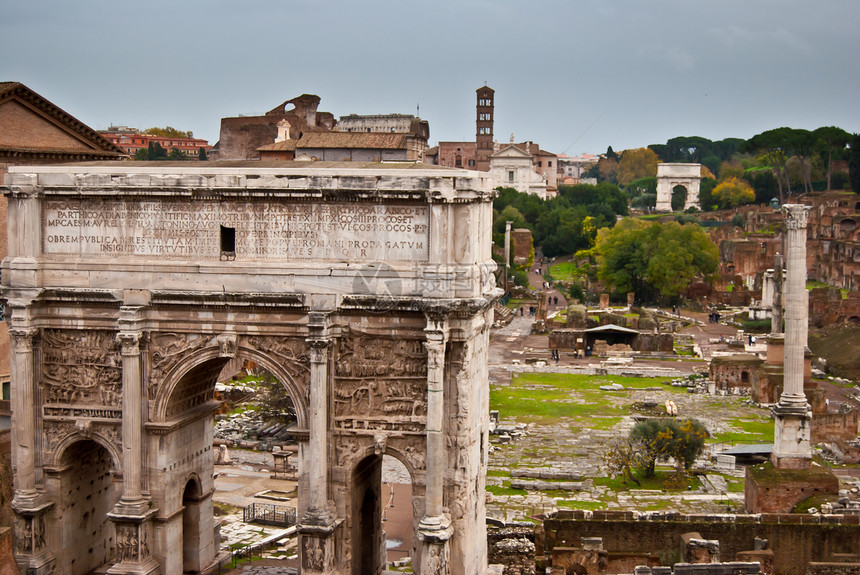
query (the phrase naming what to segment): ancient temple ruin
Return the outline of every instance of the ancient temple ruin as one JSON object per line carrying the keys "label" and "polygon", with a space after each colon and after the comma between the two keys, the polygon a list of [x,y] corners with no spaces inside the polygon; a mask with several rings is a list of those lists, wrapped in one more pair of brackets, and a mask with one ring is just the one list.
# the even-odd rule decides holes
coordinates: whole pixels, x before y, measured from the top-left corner
{"label": "ancient temple ruin", "polygon": [[381,519],[381,457],[389,454],[402,462],[412,476],[415,571],[424,574],[484,574],[487,567],[484,494],[488,441],[487,345],[495,289],[490,248],[492,193],[480,173],[410,164],[255,163],[222,167],[210,164],[99,164],[11,168],[3,188],[9,202],[9,254],[1,273],[12,338],[16,546],[18,562],[32,574],[82,574],[106,565],[113,574],[201,572],[218,560],[217,524],[213,517],[213,389],[221,368],[233,358],[248,358],[277,377],[291,396],[297,415],[300,558],[303,574],[376,574],[385,567]]}

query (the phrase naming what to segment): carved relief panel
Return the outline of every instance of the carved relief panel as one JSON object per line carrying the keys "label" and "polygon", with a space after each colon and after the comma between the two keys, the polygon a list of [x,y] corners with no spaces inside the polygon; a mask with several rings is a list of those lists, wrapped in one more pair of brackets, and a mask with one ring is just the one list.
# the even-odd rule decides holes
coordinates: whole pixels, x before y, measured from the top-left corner
{"label": "carved relief panel", "polygon": [[335,425],[339,429],[368,430],[393,430],[410,432],[423,432],[426,420],[427,400],[427,355],[421,340],[396,339],[365,335],[359,335],[339,339],[336,353],[333,396],[333,406]]}
{"label": "carved relief panel", "polygon": [[[42,366],[40,383],[45,405],[45,416],[64,414],[53,412],[59,407],[102,408],[98,414],[88,416],[95,418],[121,418],[121,413],[117,411],[121,406],[122,390],[121,357],[115,343],[115,333],[107,331],[82,331],[47,329],[42,331]],[[76,417],[87,417],[86,409]]]}

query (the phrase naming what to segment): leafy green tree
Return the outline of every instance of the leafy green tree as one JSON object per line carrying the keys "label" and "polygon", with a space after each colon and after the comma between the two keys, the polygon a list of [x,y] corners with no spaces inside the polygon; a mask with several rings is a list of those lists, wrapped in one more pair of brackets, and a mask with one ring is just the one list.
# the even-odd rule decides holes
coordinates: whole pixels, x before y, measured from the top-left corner
{"label": "leafy green tree", "polygon": [[850,134],[841,128],[831,126],[817,128],[812,134],[825,149],[827,153],[827,157],[825,162],[827,183],[827,190],[832,189],[832,164],[834,152],[840,153],[845,149],[851,138]]}
{"label": "leafy green tree", "polygon": [[659,158],[656,153],[647,148],[639,148],[635,149],[629,149],[624,151],[618,164],[617,176],[617,180],[620,185],[625,186],[638,179],[649,177],[656,177]]}
{"label": "leafy green tree", "polygon": [[164,127],[151,127],[143,132],[147,134],[160,137],[177,138],[193,138],[193,134],[192,131],[182,131],[169,126]]}
{"label": "leafy green tree", "polygon": [[790,181],[786,167],[787,162],[792,153],[792,147],[795,141],[792,128],[782,127],[757,134],[747,141],[742,150],[761,154],[763,159],[773,170],[776,180],[781,204],[785,203],[785,196],[791,194],[791,188]]}
{"label": "leafy green tree", "polygon": [[166,150],[157,142],[150,141],[148,147],[147,155],[149,160],[157,161],[166,160],[168,155]]}
{"label": "leafy green tree", "polygon": [[177,148],[173,147],[170,151],[167,157],[168,160],[175,161],[181,161],[186,159],[185,155]]}
{"label": "leafy green tree", "polygon": [[744,180],[734,176],[731,176],[718,184],[712,191],[712,196],[721,208],[733,208],[741,205],[750,203],[755,200],[755,193],[752,187]]}
{"label": "leafy green tree", "polygon": [[207,161],[208,159],[207,153],[204,147],[199,147],[198,152],[198,160],[201,161]]}
{"label": "leafy green tree", "polygon": [[133,160],[138,161],[144,161],[148,160],[148,149],[144,148],[140,148],[135,152]]}
{"label": "leafy green tree", "polygon": [[681,420],[666,418],[643,420],[634,425],[629,434],[629,439],[632,444],[639,446],[642,451],[641,464],[640,470],[645,477],[653,477],[657,459],[664,456],[672,457],[675,461],[679,472],[689,469],[704,449],[705,440],[710,436],[703,423],[695,419],[687,419]]}
{"label": "leafy green tree", "polygon": [[713,200],[712,193],[717,184],[717,180],[713,178],[703,178],[700,183],[699,201],[701,210],[704,211],[710,211],[715,209],[716,205]]}
{"label": "leafy green tree", "polygon": [[663,224],[656,222],[649,224],[641,221],[626,218],[610,229],[602,229],[598,231],[595,249],[597,254],[598,277],[620,292],[634,291],[645,299],[657,296],[671,298],[677,297],[698,277],[710,277],[718,270],[719,251],[706,232],[696,224],[681,225],[675,222]]}
{"label": "leafy green tree", "polygon": [[851,146],[849,158],[849,179],[851,187],[855,194],[860,194],[860,134],[853,134],[851,140]]}

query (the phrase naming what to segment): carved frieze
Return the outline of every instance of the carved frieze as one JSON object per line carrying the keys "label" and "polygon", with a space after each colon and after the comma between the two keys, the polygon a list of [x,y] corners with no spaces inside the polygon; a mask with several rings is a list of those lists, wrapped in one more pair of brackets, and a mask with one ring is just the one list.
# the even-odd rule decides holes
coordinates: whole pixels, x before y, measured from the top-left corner
{"label": "carved frieze", "polygon": [[304,569],[319,571],[323,571],[325,567],[325,543],[317,537],[306,535],[303,536],[302,551],[302,564]]}
{"label": "carved frieze", "polygon": [[267,336],[253,336],[247,338],[247,344],[265,354],[280,360],[280,365],[289,374],[296,384],[307,390],[309,386],[310,374],[310,357],[308,343],[302,338]]}
{"label": "carved frieze", "polygon": [[151,354],[152,362],[148,385],[148,394],[150,401],[155,399],[160,385],[169,371],[179,363],[187,354],[195,351],[207,345],[211,338],[194,334],[176,333],[157,333],[151,335]]}
{"label": "carved frieze", "polygon": [[[47,461],[51,461],[56,456],[59,445],[70,436],[75,435],[81,438],[97,438],[113,447],[112,453],[121,453],[122,441],[121,420],[111,423],[94,421],[86,419],[80,419],[76,421],[46,421],[44,428],[44,436],[43,449]],[[59,460],[53,463],[60,464]]]}
{"label": "carved frieze", "polygon": [[421,341],[415,340],[383,338],[366,335],[344,338],[340,339],[335,373],[336,377],[355,378],[380,376],[387,377],[414,377],[425,378],[427,373],[427,356]]}
{"label": "carved frieze", "polygon": [[339,341],[335,364],[335,378],[333,390],[333,408],[336,426],[342,429],[379,430],[392,430],[422,432],[427,411],[427,354],[420,340],[383,338],[362,335],[343,339]]}
{"label": "carved frieze", "polygon": [[33,555],[39,553],[45,546],[46,523],[44,514],[40,514],[31,516],[24,516],[16,515],[14,520],[15,546],[16,552],[21,555]]}
{"label": "carved frieze", "polygon": [[45,329],[42,334],[42,359],[41,382],[44,400],[48,404],[114,406],[121,406],[122,389],[121,372],[121,360],[115,344],[115,333],[106,331],[80,331]]}

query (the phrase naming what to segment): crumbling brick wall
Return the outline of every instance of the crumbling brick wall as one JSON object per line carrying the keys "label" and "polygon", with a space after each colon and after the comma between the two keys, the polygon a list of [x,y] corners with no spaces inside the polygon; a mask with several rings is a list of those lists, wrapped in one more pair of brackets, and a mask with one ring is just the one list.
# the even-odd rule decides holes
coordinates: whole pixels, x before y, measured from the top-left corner
{"label": "crumbling brick wall", "polygon": [[490,564],[500,564],[504,566],[504,575],[535,575],[535,559],[534,528],[530,526],[506,526],[504,527],[488,529],[488,552]]}

